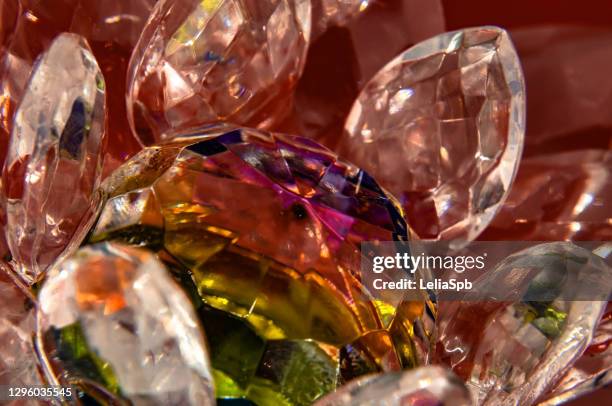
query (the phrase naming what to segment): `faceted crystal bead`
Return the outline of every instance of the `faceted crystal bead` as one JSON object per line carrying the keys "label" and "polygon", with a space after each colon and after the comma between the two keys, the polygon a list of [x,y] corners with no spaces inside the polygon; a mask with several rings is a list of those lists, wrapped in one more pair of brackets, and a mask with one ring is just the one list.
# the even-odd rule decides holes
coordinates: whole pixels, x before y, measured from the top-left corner
{"label": "faceted crystal bead", "polygon": [[75,34],[62,34],[54,41],[36,66],[15,117],[3,178],[7,215],[7,239],[19,273],[30,282],[38,279],[49,265],[66,250],[78,245],[83,237],[96,206],[94,193],[100,179],[104,128],[104,80],[95,59],[85,41]]}
{"label": "faceted crystal bead", "polygon": [[339,159],[330,151],[305,138],[273,134],[247,129],[208,129],[176,135],[173,143],[145,149],[107,179],[102,187],[109,196],[91,236],[92,242],[107,240],[127,242],[155,250],[194,300],[207,333],[218,398],[246,398],[258,404],[309,404],[345,381],[365,373],[413,366],[421,361],[416,348],[429,347],[419,342],[412,328],[425,329],[420,320],[425,302],[404,302],[396,306],[374,299],[360,280],[360,242],[403,240],[407,237],[406,225],[397,208],[368,174]]}
{"label": "faceted crystal bead", "polygon": [[[437,346],[437,361],[449,365],[462,379],[467,380],[480,404],[499,405],[512,405],[533,404],[540,399],[559,382],[590,344],[608,302],[600,300],[609,292],[612,269],[599,257],[570,243],[559,242],[537,245],[512,255],[478,281],[472,290],[482,292],[493,286],[505,285],[508,291],[502,296],[492,297],[487,301],[440,302],[439,325],[439,340]],[[517,301],[512,298],[525,296],[532,298]],[[535,292],[541,300],[534,302]],[[567,300],[573,295],[577,300]],[[586,301],[591,296],[597,300]]]}
{"label": "faceted crystal bead", "polygon": [[[32,343],[35,332],[34,304],[32,300],[17,283],[14,276],[9,273],[7,265],[3,262],[0,266],[0,385],[7,385],[13,387],[40,385],[41,380],[37,370],[37,360]],[[36,404],[33,402],[24,404]]]}
{"label": "faceted crystal bead", "polygon": [[[115,142],[108,147],[105,162],[108,171],[136,152],[139,147],[137,141],[132,137],[127,120],[124,97],[128,59],[142,29],[154,0],[124,0],[120,1],[76,0],[55,0],[51,2],[35,0],[1,0],[0,5],[0,99],[0,167],[4,162],[15,111],[22,98],[34,61],[45,50],[56,36],[65,31],[75,32],[87,38],[104,74],[110,100],[108,104],[109,130]],[[7,252],[3,234],[0,238],[0,254],[3,258]],[[0,224],[6,225],[4,208],[0,208]]]}
{"label": "faceted crystal bead", "polygon": [[103,243],[81,249],[51,271],[40,292],[39,335],[43,354],[50,367],[48,379],[52,382],[75,385],[85,398],[94,398],[101,404],[123,404],[206,405],[214,403],[214,392],[205,342],[193,309],[187,297],[175,283],[159,260],[151,252],[115,244]]}
{"label": "faceted crystal bead", "polygon": [[561,240],[605,241],[612,239],[612,213],[609,208],[609,203],[612,199],[612,152],[605,150],[580,150],[539,156],[523,159],[520,165],[517,177],[511,188],[508,198],[490,225],[480,237],[484,240],[517,240],[550,241]]}
{"label": "faceted crystal bead", "polygon": [[314,406],[349,406],[353,405],[370,406],[380,405],[391,406],[410,406],[433,405],[458,406],[471,406],[472,402],[468,389],[453,373],[438,366],[424,366],[410,371],[371,375],[361,378],[349,383],[338,390],[318,401]]}
{"label": "faceted crystal bead", "polygon": [[70,32],[79,34],[87,39],[104,75],[109,99],[107,114],[109,118],[108,127],[114,141],[109,147],[105,163],[109,171],[139,150],[138,142],[133,138],[127,119],[125,100],[126,72],[129,58],[151,9],[156,0],[55,0],[51,2],[36,0],[2,0],[0,5],[0,93],[3,101],[0,107],[0,164],[4,161],[6,147],[15,110],[22,98],[34,61],[61,32]]}
{"label": "faceted crystal bead", "polygon": [[419,237],[426,239],[472,240],[485,228],[504,200],[514,177],[523,143],[525,115],[524,84],[517,56],[506,32],[495,27],[482,27],[447,33],[423,42],[404,52],[382,69],[366,86],[355,103],[346,123],[345,130],[338,149],[341,155],[370,171],[382,184],[400,200],[408,223]]}
{"label": "faceted crystal bead", "polygon": [[291,103],[291,93],[302,70],[310,34],[310,0],[214,0],[210,1],[192,0],[168,0],[160,3],[144,31],[132,60],[129,74],[128,105],[130,122],[143,143],[148,145],[160,140],[169,129],[178,130],[212,122],[225,121],[254,126],[269,127],[282,118]]}
{"label": "faceted crystal bead", "polygon": [[[419,42],[445,31],[444,16],[441,0],[382,0],[368,1],[368,8],[353,14],[357,2],[360,10],[365,2],[355,0],[315,0],[313,4],[313,37],[308,52],[303,74],[296,87],[294,105],[288,118],[274,130],[298,134],[314,139],[332,149],[336,146],[347,116],[360,91],[370,78],[398,53]],[[328,9],[323,9],[322,4],[326,4]],[[343,24],[337,25],[341,19]]]}

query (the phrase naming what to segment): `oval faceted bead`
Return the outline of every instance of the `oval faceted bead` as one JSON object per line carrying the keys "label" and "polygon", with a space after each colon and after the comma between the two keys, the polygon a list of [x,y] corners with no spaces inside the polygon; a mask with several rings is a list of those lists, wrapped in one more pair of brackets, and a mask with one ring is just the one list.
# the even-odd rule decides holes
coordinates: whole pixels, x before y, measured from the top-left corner
{"label": "oval faceted bead", "polygon": [[208,356],[203,335],[192,306],[187,297],[172,279],[160,261],[150,252],[117,244],[103,243],[81,249],[52,270],[40,291],[39,345],[48,367],[48,381],[60,385],[73,385],[81,392],[81,398],[94,398],[101,404],[200,405],[214,405],[214,392]]}
{"label": "oval faceted bead", "polygon": [[411,367],[421,362],[417,348],[425,348],[412,333],[424,310],[424,302],[405,302],[395,306],[375,299],[360,280],[360,263],[367,253],[362,253],[360,243],[364,241],[396,241],[400,245],[407,237],[406,225],[394,203],[366,172],[338,159],[332,152],[307,139],[261,132],[255,129],[203,129],[177,135],[173,143],[147,148],[119,169],[103,185],[108,198],[91,236],[92,242],[107,240],[128,242],[155,250],[194,299],[207,334],[219,398],[246,398],[258,404],[308,404],[348,380],[365,373]]}
{"label": "oval faceted bead", "polygon": [[338,150],[343,156],[370,171],[378,181],[400,200],[410,227],[421,239],[472,240],[485,228],[504,200],[514,177],[523,145],[525,117],[524,82],[517,55],[506,32],[496,27],[481,27],[446,33],[420,43],[401,54],[383,68],[364,88],[349,114]]}
{"label": "oval faceted bead", "polygon": [[3,177],[7,216],[6,236],[18,272],[29,282],[39,279],[46,268],[68,249],[79,245],[96,210],[95,190],[100,182],[105,113],[105,89],[103,76],[85,40],[74,34],[63,34],[56,38],[35,67],[15,117]]}
{"label": "oval faceted bead", "polygon": [[[446,363],[462,378],[468,382],[480,404],[495,405],[511,405],[534,404],[558,383],[588,347],[597,329],[599,321],[607,305],[607,298],[611,288],[612,268],[596,254],[568,242],[556,242],[533,246],[508,257],[476,282],[473,291],[466,295],[466,301],[440,303],[439,326],[439,340],[437,346],[437,361]],[[483,299],[470,302],[469,295],[477,290]],[[484,296],[482,292],[495,292],[489,297]],[[507,287],[501,292],[499,286]]]}
{"label": "oval faceted bead", "polygon": [[260,127],[269,127],[283,118],[284,114],[291,106],[291,92],[302,70],[310,35],[310,0],[215,0],[211,1],[189,0],[164,0],[158,4],[140,40],[131,62],[129,77],[128,107],[132,125],[143,144],[148,145],[166,137],[168,129],[179,130],[203,124],[221,121]]}
{"label": "oval faceted bead", "polygon": [[107,146],[106,170],[113,169],[141,148],[132,135],[127,119],[125,98],[126,74],[129,58],[152,8],[157,0],[55,0],[51,2],[36,0],[2,0],[0,4],[0,90],[3,100],[0,110],[0,162],[4,162],[9,135],[12,130],[15,111],[23,97],[35,61],[61,33],[70,32],[83,36],[88,42],[104,76],[109,100],[107,104],[108,130],[115,142]]}

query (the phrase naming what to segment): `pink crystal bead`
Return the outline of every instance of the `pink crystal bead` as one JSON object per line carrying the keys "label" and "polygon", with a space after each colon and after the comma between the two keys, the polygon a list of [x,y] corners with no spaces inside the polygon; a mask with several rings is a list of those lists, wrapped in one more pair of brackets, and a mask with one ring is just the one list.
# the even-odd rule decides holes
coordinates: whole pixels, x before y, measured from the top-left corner
{"label": "pink crystal bead", "polygon": [[[436,362],[446,364],[468,383],[479,403],[487,405],[529,405],[545,398],[547,393],[559,383],[589,346],[596,333],[600,319],[607,305],[600,297],[606,297],[612,269],[597,255],[567,242],[556,242],[533,246],[509,257],[481,278],[476,288],[480,292],[492,286],[507,286],[507,293],[488,301],[441,302],[439,316],[439,336]],[[547,300],[536,301],[525,299],[516,301],[516,297],[546,297]],[[582,280],[580,286],[576,286],[576,279]],[[572,295],[578,300],[569,300]],[[589,302],[585,297],[594,297]]]}
{"label": "pink crystal bead", "polygon": [[505,199],[513,179],[523,145],[525,118],[524,82],[516,53],[505,31],[494,27],[481,27],[443,34],[418,44],[400,55],[383,68],[365,87],[355,103],[345,125],[345,131],[338,148],[340,154],[367,169],[400,200],[411,228],[420,238],[433,239],[472,240],[484,229]]}
{"label": "pink crystal bead", "polygon": [[19,274],[29,282],[38,280],[48,266],[67,250],[80,243],[95,212],[96,201],[93,197],[101,176],[105,105],[103,76],[85,40],[74,34],[61,34],[42,56],[34,70],[20,105],[16,113],[3,175],[7,220],[6,236]]}
{"label": "pink crystal bead", "polygon": [[156,0],[54,0],[53,5],[48,2],[36,0],[3,0],[0,4],[0,93],[2,100],[0,107],[0,164],[4,160],[8,136],[12,128],[12,120],[16,109],[21,99],[35,60],[61,32],[70,32],[78,34],[87,39],[104,75],[109,95],[108,112],[110,119],[108,125],[114,141],[108,148],[107,166],[109,171],[139,150],[139,145],[131,134],[127,120],[125,98],[126,72],[129,58],[136,43],[152,7]]}
{"label": "pink crystal bead", "polygon": [[200,1],[196,0],[166,0],[159,3],[146,27],[133,56],[129,72],[128,109],[132,126],[144,144],[151,144],[164,138],[164,133],[171,128],[175,131],[206,123],[227,121],[254,127],[269,127],[282,118],[291,104],[291,91],[295,86],[303,67],[310,35],[310,0],[251,0],[247,1],[227,0]]}

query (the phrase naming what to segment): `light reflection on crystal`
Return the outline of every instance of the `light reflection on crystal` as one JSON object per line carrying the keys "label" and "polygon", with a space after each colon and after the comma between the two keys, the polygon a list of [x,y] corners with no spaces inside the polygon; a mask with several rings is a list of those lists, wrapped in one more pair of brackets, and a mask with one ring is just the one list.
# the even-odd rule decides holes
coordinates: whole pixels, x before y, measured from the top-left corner
{"label": "light reflection on crystal", "polygon": [[469,392],[465,385],[452,373],[439,366],[425,366],[412,370],[401,372],[373,375],[361,378],[347,384],[337,391],[316,402],[314,406],[347,406],[354,405],[373,406],[377,405],[394,406],[418,406],[425,405],[468,406],[472,405],[472,400]]}
{"label": "light reflection on crystal", "polygon": [[19,273],[30,282],[39,279],[48,266],[61,255],[79,244],[96,210],[95,190],[98,185],[101,173],[104,126],[104,80],[95,59],[85,41],[75,34],[62,34],[54,41],[36,66],[15,117],[3,178],[7,215],[7,239]]}
{"label": "light reflection on crystal", "polygon": [[608,205],[612,198],[612,152],[604,150],[582,150],[570,152],[558,153],[526,158],[522,160],[516,179],[510,191],[508,198],[490,225],[480,238],[484,240],[524,240],[543,241],[548,240],[603,241],[612,239],[612,215]]}
{"label": "light reflection on crystal", "polygon": [[269,0],[253,2],[241,2],[234,0],[203,2],[196,0],[169,0],[160,3],[145,30],[131,62],[128,108],[131,122],[141,140],[147,145],[163,139],[170,128],[175,131],[198,125],[220,121],[226,121],[252,126],[269,127],[283,118],[284,113],[291,105],[291,93],[303,68],[310,32],[310,0]]}
{"label": "light reflection on crystal", "polygon": [[[485,274],[474,289],[481,291],[489,286],[508,286],[509,295],[540,288],[542,295],[552,299],[544,301],[528,301],[509,303],[502,297],[493,298],[489,301],[440,303],[440,333],[437,351],[437,360],[448,365],[469,384],[481,404],[533,404],[557,384],[589,345],[607,304],[605,301],[572,301],[553,298],[558,296],[570,297],[569,292],[580,295],[572,281],[578,278],[584,282],[579,289],[608,290],[612,271],[599,257],[570,243],[558,242],[531,247],[507,258],[491,272]],[[553,281],[545,285],[542,281]]]}
{"label": "light reflection on crystal", "polygon": [[342,155],[367,169],[402,202],[407,221],[420,238],[474,240],[487,225],[505,198],[514,177],[523,144],[525,115],[524,84],[518,58],[506,32],[495,27],[483,27],[443,34],[421,43],[403,53],[386,66],[368,83],[355,103],[345,125],[345,133],[338,148]]}
{"label": "light reflection on crystal", "polygon": [[260,132],[248,129],[229,130],[222,128],[175,134],[175,143],[146,149],[127,163],[103,185],[109,199],[91,236],[93,242],[104,240],[123,241],[155,250],[194,299],[207,334],[219,397],[243,397],[262,404],[278,398],[289,404],[308,404],[345,381],[368,372],[408,368],[422,362],[420,350],[430,348],[411,333],[424,311],[424,303],[404,303],[397,307],[375,302],[359,280],[360,241],[406,239],[405,223],[393,203],[369,176],[308,139]]}
{"label": "light reflection on crystal", "polygon": [[[0,385],[7,385],[11,387],[29,386],[42,384],[37,368],[37,360],[32,343],[35,329],[34,303],[16,284],[14,280],[15,276],[10,276],[7,264],[3,263],[0,266]],[[20,404],[35,405],[35,401],[14,404]]]}
{"label": "light reflection on crystal", "polygon": [[543,406],[556,405],[586,394],[600,388],[603,388],[612,383],[612,346],[609,345],[612,341],[612,307],[609,302],[607,312],[600,322],[589,346],[581,358],[579,358],[569,371],[550,393],[546,395],[546,400],[540,404]]}
{"label": "light reflection on crystal", "polygon": [[49,381],[74,384],[91,397],[102,399],[102,403],[130,401],[139,404],[190,405],[214,404],[214,396],[207,352],[203,336],[190,302],[168,274],[165,268],[154,255],[146,251],[114,244],[103,243],[81,249],[51,271],[40,292],[39,345],[51,367]]}

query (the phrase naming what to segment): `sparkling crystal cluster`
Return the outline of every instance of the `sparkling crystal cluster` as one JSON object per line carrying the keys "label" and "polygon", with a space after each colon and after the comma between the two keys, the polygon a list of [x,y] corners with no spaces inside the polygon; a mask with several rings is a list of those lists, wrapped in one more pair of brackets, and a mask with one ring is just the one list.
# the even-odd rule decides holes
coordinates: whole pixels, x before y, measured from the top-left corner
{"label": "sparkling crystal cluster", "polygon": [[[489,25],[463,29],[452,2],[409,0],[59,0],[5,0],[0,3],[0,160],[3,164],[0,205],[0,386],[62,385],[74,388],[74,396],[54,399],[65,404],[205,405],[234,403],[252,405],[556,405],[607,385],[612,377],[610,292],[611,210],[610,121],[593,105],[605,105],[611,99],[606,29],[564,26],[497,28]],[[385,301],[369,289],[359,270],[373,256],[361,243],[391,241],[399,249],[412,249],[419,240],[445,240],[458,250],[476,239],[557,241],[534,246],[509,256],[476,281],[477,289],[503,285],[508,292],[485,300],[441,301],[435,292]],[[564,241],[601,240],[593,252]],[[580,279],[594,300],[568,300],[587,295],[575,283]],[[531,301],[534,290],[548,299]],[[40,404],[18,399],[14,404]]]}

